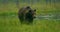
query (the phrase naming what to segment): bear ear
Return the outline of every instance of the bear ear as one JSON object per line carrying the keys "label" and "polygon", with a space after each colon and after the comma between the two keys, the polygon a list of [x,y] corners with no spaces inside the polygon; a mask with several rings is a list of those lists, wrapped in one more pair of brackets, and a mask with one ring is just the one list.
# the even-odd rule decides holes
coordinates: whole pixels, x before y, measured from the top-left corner
{"label": "bear ear", "polygon": [[33,10],[36,11],[36,9]]}
{"label": "bear ear", "polygon": [[25,7],[28,9],[31,7],[29,6]]}

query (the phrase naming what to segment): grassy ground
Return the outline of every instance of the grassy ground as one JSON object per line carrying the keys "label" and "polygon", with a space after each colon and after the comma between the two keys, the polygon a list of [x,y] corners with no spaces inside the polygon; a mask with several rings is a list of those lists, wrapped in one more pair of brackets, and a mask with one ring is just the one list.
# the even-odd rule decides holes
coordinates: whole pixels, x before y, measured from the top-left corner
{"label": "grassy ground", "polygon": [[[18,12],[18,10],[15,4],[12,3],[13,4],[3,5],[3,4],[0,5],[0,32],[60,32],[60,20],[54,20],[52,19],[52,20],[41,20],[40,19],[38,20],[38,19],[34,20],[33,25],[31,24],[31,25],[26,25],[26,24],[23,24],[22,27],[17,16],[17,12]],[[57,11],[56,13],[58,13],[58,11],[60,11],[59,9],[60,9],[59,7],[55,8],[53,7],[53,9],[48,4],[47,7],[45,5],[42,5],[42,4],[41,5],[40,4],[39,5],[36,4],[31,6],[32,8],[36,8],[37,9],[37,13],[39,15],[40,13],[44,13],[47,14],[47,13],[52,13],[53,14],[54,11]],[[21,6],[22,6],[22,5]],[[58,9],[59,8],[59,9]]]}
{"label": "grassy ground", "polygon": [[54,20],[34,20],[33,25],[32,24],[30,25],[23,24],[22,27],[17,17],[13,17],[9,16],[10,17],[1,16],[0,19],[0,32],[60,32],[60,21]]}

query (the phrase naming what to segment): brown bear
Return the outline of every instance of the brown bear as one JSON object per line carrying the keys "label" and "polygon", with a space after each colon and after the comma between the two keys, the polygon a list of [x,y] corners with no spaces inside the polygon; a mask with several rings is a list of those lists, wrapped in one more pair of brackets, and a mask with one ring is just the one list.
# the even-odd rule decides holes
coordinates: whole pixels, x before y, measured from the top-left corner
{"label": "brown bear", "polygon": [[36,10],[33,10],[29,7],[31,6],[27,6],[22,8],[18,11],[18,17],[21,23],[26,22],[33,22],[33,20],[35,16],[34,17]]}
{"label": "brown bear", "polygon": [[37,17],[35,16],[36,14],[36,10],[30,10],[26,13],[25,18],[26,22],[28,22],[28,24],[31,23],[33,23],[33,19]]}

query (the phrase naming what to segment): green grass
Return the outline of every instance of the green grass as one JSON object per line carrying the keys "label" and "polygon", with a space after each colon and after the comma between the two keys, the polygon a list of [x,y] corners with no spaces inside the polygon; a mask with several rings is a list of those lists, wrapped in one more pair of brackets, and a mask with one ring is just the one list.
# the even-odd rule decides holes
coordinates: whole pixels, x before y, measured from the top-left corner
{"label": "green grass", "polygon": [[[31,25],[26,25],[26,24],[21,25],[19,19],[18,20],[17,13],[18,13],[18,9],[15,4],[11,3],[10,4],[4,6],[3,4],[0,5],[0,32],[60,32],[60,20],[41,20],[39,19],[38,20],[36,19],[36,20],[34,20],[33,25],[31,24]],[[56,11],[57,14],[60,11],[60,8],[59,8],[60,6],[54,9],[54,6],[53,9],[50,7],[50,5],[48,5],[47,7],[45,5],[42,4],[35,4],[31,6],[33,9],[36,8],[37,9],[37,12],[36,13],[39,15],[40,13],[45,13],[45,14],[52,13],[53,14]],[[21,4],[20,9],[22,6],[26,5],[26,4]],[[44,7],[42,8],[42,7]],[[43,10],[45,10],[43,11]],[[28,5],[28,4],[27,4]],[[59,9],[58,8],[59,8]],[[13,15],[13,16],[12,16]]]}
{"label": "green grass", "polygon": [[52,20],[34,20],[33,25],[29,25],[23,24],[22,27],[17,17],[10,17],[12,16],[8,17],[1,16],[0,19],[0,32],[60,32],[60,21]]}

